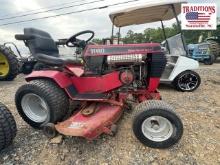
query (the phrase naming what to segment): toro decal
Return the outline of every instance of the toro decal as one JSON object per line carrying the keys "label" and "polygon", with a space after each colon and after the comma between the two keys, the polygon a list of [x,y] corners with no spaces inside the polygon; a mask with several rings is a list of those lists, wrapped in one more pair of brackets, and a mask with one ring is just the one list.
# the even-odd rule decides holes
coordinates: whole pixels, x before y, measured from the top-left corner
{"label": "toro decal", "polygon": [[144,54],[157,52],[161,52],[161,48],[160,44],[156,43],[145,43],[143,44],[134,44],[116,45],[88,45],[85,50],[84,55],[85,56],[102,56],[115,55],[119,55],[136,54]]}
{"label": "toro decal", "polygon": [[105,49],[97,49],[93,48],[92,50],[91,48],[91,54],[104,54],[105,53]]}
{"label": "toro decal", "polygon": [[217,16],[216,18],[217,9],[216,4],[212,3],[205,3],[199,4],[201,3],[197,3],[193,4],[191,3],[189,4],[182,4],[182,24],[182,29],[185,30],[216,30],[216,22]]}

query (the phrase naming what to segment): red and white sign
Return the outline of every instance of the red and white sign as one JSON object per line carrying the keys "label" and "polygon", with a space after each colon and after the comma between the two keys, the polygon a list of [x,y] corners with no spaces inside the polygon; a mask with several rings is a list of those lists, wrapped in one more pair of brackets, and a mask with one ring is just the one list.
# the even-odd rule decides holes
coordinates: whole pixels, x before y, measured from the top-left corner
{"label": "red and white sign", "polygon": [[217,10],[216,4],[214,3],[189,3],[187,4],[182,4],[182,21],[181,25],[183,30],[216,30]]}

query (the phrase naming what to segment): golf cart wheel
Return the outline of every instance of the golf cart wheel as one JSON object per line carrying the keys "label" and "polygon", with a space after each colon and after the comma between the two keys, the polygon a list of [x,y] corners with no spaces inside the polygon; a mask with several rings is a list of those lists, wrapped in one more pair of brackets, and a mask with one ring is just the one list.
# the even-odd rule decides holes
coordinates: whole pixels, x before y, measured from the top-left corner
{"label": "golf cart wheel", "polygon": [[7,107],[0,103],[0,150],[1,150],[10,145],[15,137],[16,135],[17,130],[15,121],[12,115],[8,109],[7,108]]}
{"label": "golf cart wheel", "polygon": [[195,90],[199,87],[201,83],[201,79],[198,73],[194,72],[195,71],[187,70],[189,71],[185,71],[181,73],[177,76],[173,82],[173,84],[176,88],[178,90],[184,92],[191,92]]}
{"label": "golf cart wheel", "polygon": [[149,147],[156,148],[167,148],[175,144],[181,139],[183,132],[183,125],[181,120],[174,112],[172,107],[168,104],[162,101],[158,100],[151,100],[149,101],[145,101],[139,104],[135,109],[136,114],[134,115],[133,122],[133,131],[136,137],[140,142]]}
{"label": "golf cart wheel", "polygon": [[215,56],[214,55],[210,55],[210,58],[204,60],[204,64],[207,65],[212,65],[213,64],[215,60]]}
{"label": "golf cart wheel", "polygon": [[1,46],[0,44],[0,81],[10,81],[12,80],[17,76],[19,69],[18,61],[14,53],[8,48],[4,46]]}
{"label": "golf cart wheel", "polygon": [[20,87],[16,93],[15,100],[17,109],[20,115],[23,119],[25,121],[30,125],[35,128],[39,129],[44,125],[48,123],[54,123],[54,124],[62,120],[68,111],[69,106],[69,102],[68,97],[64,91],[60,88],[53,81],[47,80],[34,80],[29,83]]}

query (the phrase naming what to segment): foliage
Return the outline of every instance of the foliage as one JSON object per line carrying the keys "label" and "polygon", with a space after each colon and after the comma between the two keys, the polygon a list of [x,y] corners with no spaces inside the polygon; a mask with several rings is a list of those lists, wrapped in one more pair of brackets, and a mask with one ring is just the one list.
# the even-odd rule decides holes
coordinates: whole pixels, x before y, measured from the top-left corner
{"label": "foliage", "polygon": [[[136,33],[131,30],[128,31],[126,35],[126,36],[121,38],[124,43],[126,44],[131,43],[138,43],[155,42],[160,43],[164,40],[164,36],[163,31],[161,28],[147,28],[141,33]],[[201,35],[203,35],[203,40],[211,36],[219,36],[220,34],[220,27],[218,27],[217,30],[213,31],[201,30],[187,30],[183,31],[184,37],[186,41],[187,44],[193,43],[197,43],[200,36]],[[167,38],[168,37],[170,37],[179,33],[179,32],[177,24],[173,24],[172,27],[166,27],[165,29]],[[103,41],[100,39],[95,39],[92,41],[99,44]]]}
{"label": "foliage", "polygon": [[95,38],[91,41],[97,44],[102,44],[102,39]]}
{"label": "foliage", "polygon": [[[151,29],[153,28],[147,28],[149,29],[145,29],[143,33],[135,33],[131,30],[128,31],[127,35],[123,38],[122,39],[124,43],[135,43],[152,42],[157,42],[159,43],[163,41],[164,40],[164,36],[163,32],[161,28]],[[191,30],[183,31],[184,36],[187,44],[192,43],[197,43],[200,35],[203,35],[203,39],[207,38],[207,37],[220,35],[220,27],[218,27],[218,29],[214,31],[209,31],[205,30],[201,31],[202,30]],[[178,26],[175,24],[173,24],[172,27],[167,27],[165,28],[166,36],[169,37],[178,34],[179,30],[178,31]]]}

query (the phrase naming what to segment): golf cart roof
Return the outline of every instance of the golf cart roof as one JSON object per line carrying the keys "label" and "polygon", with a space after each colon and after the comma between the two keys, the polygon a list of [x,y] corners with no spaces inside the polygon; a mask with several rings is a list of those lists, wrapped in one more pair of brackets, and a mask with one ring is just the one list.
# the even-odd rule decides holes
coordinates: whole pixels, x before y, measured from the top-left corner
{"label": "golf cart roof", "polygon": [[181,13],[181,4],[188,2],[185,0],[174,0],[162,1],[158,1],[154,0],[154,2],[148,3],[144,5],[134,7],[125,9],[120,11],[114,12],[110,14],[110,18],[114,25],[118,27],[122,27],[130,25],[135,25],[154,22],[161,21],[169,20],[175,17],[171,5],[173,4],[175,8],[177,15]]}

